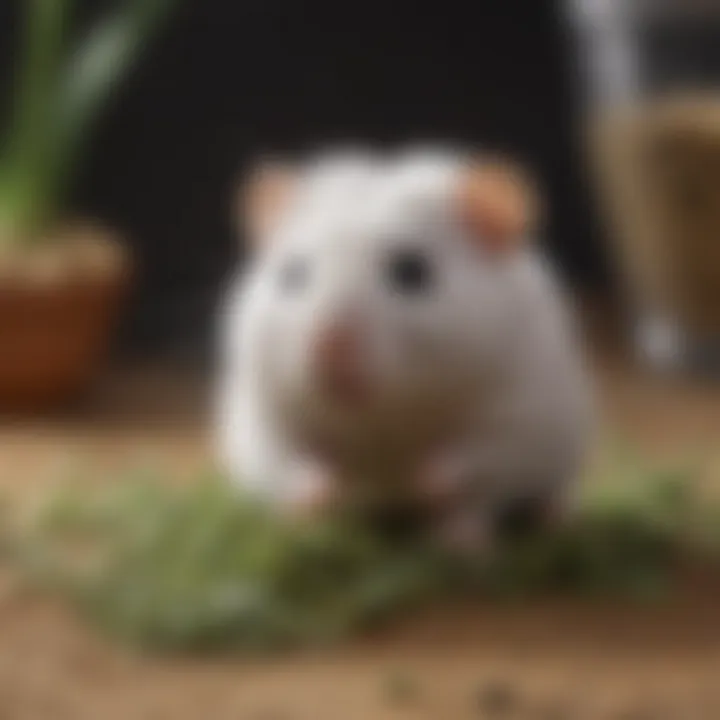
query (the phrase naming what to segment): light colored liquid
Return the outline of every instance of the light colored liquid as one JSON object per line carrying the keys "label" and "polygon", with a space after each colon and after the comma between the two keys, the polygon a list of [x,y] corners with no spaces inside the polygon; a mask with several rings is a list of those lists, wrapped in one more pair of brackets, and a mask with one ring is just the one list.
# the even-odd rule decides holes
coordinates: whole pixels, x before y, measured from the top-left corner
{"label": "light colored liquid", "polygon": [[620,271],[623,277],[632,311],[641,322],[651,318],[673,328],[676,340],[688,346],[711,346],[720,342],[720,95],[710,97],[674,98],[608,114],[597,119],[592,135],[592,149],[599,189]]}

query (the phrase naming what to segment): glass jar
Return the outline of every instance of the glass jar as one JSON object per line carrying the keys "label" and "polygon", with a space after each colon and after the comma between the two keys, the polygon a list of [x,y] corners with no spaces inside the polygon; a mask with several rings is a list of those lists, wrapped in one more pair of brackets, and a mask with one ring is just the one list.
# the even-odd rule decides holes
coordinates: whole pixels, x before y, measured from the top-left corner
{"label": "glass jar", "polygon": [[570,0],[570,13],[579,38],[578,44],[591,139],[592,169],[622,283],[629,324],[635,347],[641,357],[658,367],[720,371],[720,3],[716,0]]}

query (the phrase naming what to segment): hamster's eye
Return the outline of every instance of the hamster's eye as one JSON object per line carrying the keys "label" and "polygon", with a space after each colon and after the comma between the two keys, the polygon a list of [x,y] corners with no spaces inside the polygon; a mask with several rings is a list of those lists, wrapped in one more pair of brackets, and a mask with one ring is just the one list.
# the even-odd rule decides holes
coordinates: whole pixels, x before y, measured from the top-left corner
{"label": "hamster's eye", "polygon": [[402,250],[393,252],[388,261],[387,268],[387,278],[392,289],[406,295],[417,295],[431,290],[434,278],[433,269],[429,258],[419,250]]}
{"label": "hamster's eye", "polygon": [[284,292],[291,293],[295,293],[301,291],[308,283],[310,274],[307,260],[302,257],[293,257],[284,263],[280,270],[280,275],[279,279],[281,288]]}

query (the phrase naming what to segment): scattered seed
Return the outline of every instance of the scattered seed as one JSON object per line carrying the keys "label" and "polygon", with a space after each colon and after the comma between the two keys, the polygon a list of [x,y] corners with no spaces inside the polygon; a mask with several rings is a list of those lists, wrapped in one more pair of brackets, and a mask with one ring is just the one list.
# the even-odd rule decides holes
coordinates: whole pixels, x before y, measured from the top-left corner
{"label": "scattered seed", "polygon": [[388,675],[385,679],[383,686],[383,694],[386,699],[394,704],[407,704],[415,701],[419,694],[419,688],[415,679],[403,672],[396,671]]}
{"label": "scattered seed", "polygon": [[485,716],[492,718],[507,716],[515,710],[518,704],[518,694],[514,687],[508,683],[500,681],[495,681],[486,684],[477,691],[475,702],[476,708]]}

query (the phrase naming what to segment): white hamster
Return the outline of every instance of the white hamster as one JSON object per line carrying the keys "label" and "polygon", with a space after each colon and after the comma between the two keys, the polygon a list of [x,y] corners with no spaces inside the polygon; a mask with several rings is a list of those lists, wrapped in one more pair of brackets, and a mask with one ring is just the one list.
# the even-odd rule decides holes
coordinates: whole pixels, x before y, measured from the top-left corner
{"label": "white hamster", "polygon": [[333,501],[372,502],[401,497],[425,498],[452,509],[445,524],[460,536],[486,538],[497,504],[518,497],[536,497],[560,507],[579,474],[592,429],[591,390],[576,329],[560,285],[533,242],[535,202],[530,186],[513,166],[491,159],[469,158],[458,152],[420,148],[384,155],[360,152],[330,153],[298,166],[270,166],[249,180],[242,212],[255,251],[243,273],[232,279],[222,306],[219,381],[217,385],[217,436],[219,457],[233,480],[280,507],[328,507]]}

